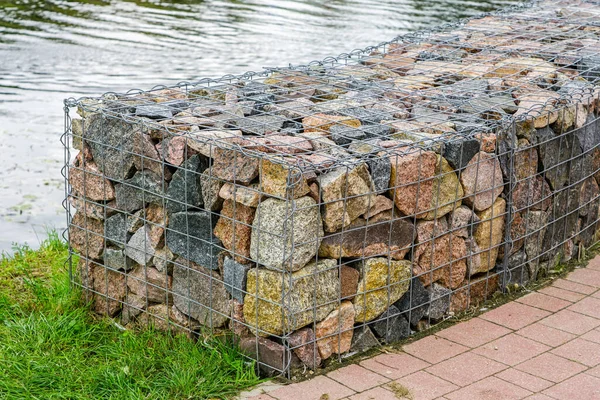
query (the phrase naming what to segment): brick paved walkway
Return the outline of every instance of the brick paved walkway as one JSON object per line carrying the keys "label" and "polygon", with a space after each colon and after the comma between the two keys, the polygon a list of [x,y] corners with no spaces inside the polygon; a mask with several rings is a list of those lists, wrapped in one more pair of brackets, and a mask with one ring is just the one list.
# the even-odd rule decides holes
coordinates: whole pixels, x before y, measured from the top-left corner
{"label": "brick paved walkway", "polygon": [[304,382],[283,386],[273,385],[264,389],[268,393],[246,398],[256,400],[365,400],[432,399],[463,400],[528,399],[535,400],[554,399],[583,400],[600,399],[600,255],[585,268],[577,269],[564,279],[557,280],[552,285],[476,317],[404,346],[402,352],[378,355],[354,365],[350,365]]}

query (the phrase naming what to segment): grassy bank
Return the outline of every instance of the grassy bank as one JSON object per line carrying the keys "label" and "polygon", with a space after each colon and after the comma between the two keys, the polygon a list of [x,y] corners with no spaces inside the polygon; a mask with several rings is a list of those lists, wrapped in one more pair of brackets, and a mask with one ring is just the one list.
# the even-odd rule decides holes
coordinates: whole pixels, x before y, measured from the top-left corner
{"label": "grassy bank", "polygon": [[173,336],[149,330],[135,333],[120,330],[107,320],[95,318],[82,303],[78,292],[69,287],[68,271],[64,264],[68,254],[66,245],[54,233],[36,250],[20,246],[12,256],[4,255],[0,257],[0,399],[196,399],[227,398],[258,382],[253,366],[238,354],[233,345],[218,340],[194,343],[183,336]]}

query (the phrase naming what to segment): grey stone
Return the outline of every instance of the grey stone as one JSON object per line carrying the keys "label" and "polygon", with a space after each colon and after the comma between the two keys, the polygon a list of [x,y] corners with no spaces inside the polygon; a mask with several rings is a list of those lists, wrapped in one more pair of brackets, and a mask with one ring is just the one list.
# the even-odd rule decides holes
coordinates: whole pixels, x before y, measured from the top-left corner
{"label": "grey stone", "polygon": [[142,128],[140,125],[131,124],[119,119],[106,117],[99,114],[94,114],[89,116],[84,142],[89,145],[94,159],[101,173],[111,180],[123,180],[130,176],[134,166],[135,153],[134,148],[134,141],[135,135],[140,133]]}
{"label": "grey stone", "polygon": [[204,202],[204,208],[208,211],[217,211],[221,209],[223,203],[223,199],[219,195],[220,190],[224,184],[224,182],[212,175],[210,167],[204,171],[200,176],[200,185],[202,194],[202,198]]}
{"label": "grey stone", "polygon": [[127,258],[123,250],[117,249],[106,248],[103,253],[104,265],[108,268],[116,270],[124,270],[126,271],[130,269],[135,265],[131,260]]}
{"label": "grey stone", "polygon": [[127,219],[126,215],[122,213],[118,213],[108,218],[105,222],[104,231],[104,235],[107,241],[111,244],[123,249],[128,239]]}
{"label": "grey stone", "polygon": [[172,284],[173,298],[173,302],[179,311],[194,318],[201,324],[212,328],[216,328],[224,326],[228,320],[231,310],[229,296],[218,274],[199,265],[185,262],[187,261],[180,258],[174,263],[173,270],[173,279]]}
{"label": "grey stone", "polygon": [[367,350],[371,348],[378,347],[380,344],[370,328],[366,326],[360,326],[355,328],[353,335],[351,347],[351,352],[362,352]]}
{"label": "grey stone", "polygon": [[229,124],[231,128],[239,129],[245,134],[261,136],[279,131],[287,119],[284,117],[276,115],[259,115],[257,116],[243,117],[232,119]]}
{"label": "grey stone", "polygon": [[438,320],[443,318],[450,306],[450,298],[453,291],[437,283],[434,283],[427,288],[431,300],[430,301],[429,307],[425,315],[434,320]]}
{"label": "grey stone", "polygon": [[464,139],[462,140],[452,140],[444,144],[443,151],[443,156],[454,169],[459,170],[464,169],[471,160],[480,150],[480,144],[478,140],[474,139]]}
{"label": "grey stone", "polygon": [[368,109],[360,107],[353,107],[342,109],[337,111],[338,114],[358,119],[360,120],[361,124],[379,124],[383,120],[392,120],[394,116],[390,113],[382,110],[374,109]]}
{"label": "grey stone", "polygon": [[502,269],[503,264],[500,264],[500,283],[501,289],[505,292],[514,285],[523,286],[527,285],[531,279],[530,270],[527,264],[527,256],[525,251],[518,251],[509,257],[506,269]]}
{"label": "grey stone", "polygon": [[140,265],[148,265],[154,255],[155,250],[151,245],[151,239],[149,233],[149,228],[145,227],[141,227],[129,240],[124,251],[125,255]]}
{"label": "grey stone", "polygon": [[366,138],[366,134],[362,130],[344,125],[334,125],[330,127],[329,131],[331,135],[331,139],[337,144],[343,146],[351,143],[356,140],[361,140]]}
{"label": "grey stone", "polygon": [[541,260],[544,261],[551,259],[557,254],[565,241],[571,237],[575,236],[578,224],[579,193],[579,189],[576,185],[575,187],[566,188],[554,193],[553,200],[553,205],[549,211],[549,217],[542,243],[542,249]]}
{"label": "grey stone", "polygon": [[146,170],[138,172],[131,178],[126,180],[121,184],[115,185],[116,204],[118,209],[131,213],[145,207],[146,202],[161,205],[164,199],[164,190],[167,185],[158,175],[150,171]]}
{"label": "grey stone", "polygon": [[219,246],[219,242],[212,234],[213,226],[211,215],[209,212],[201,211],[191,212],[176,213],[171,215],[167,232],[167,245],[172,252],[200,265],[213,270],[218,268],[218,253],[222,250]]}
{"label": "grey stone", "polygon": [[386,192],[389,188],[390,179],[391,173],[391,164],[388,158],[384,157],[368,160],[367,163],[374,185],[375,190],[378,194]]}
{"label": "grey stone", "polygon": [[230,293],[232,297],[240,303],[243,304],[245,295],[246,287],[247,273],[251,266],[241,264],[229,257],[225,257],[223,265],[223,281],[225,285],[225,289]]}
{"label": "grey stone", "polygon": [[153,258],[152,263],[160,273],[165,273],[165,271],[168,275],[172,275],[173,261],[175,257],[174,255],[166,245],[162,248],[156,250]]}
{"label": "grey stone", "polygon": [[142,209],[137,211],[132,215],[127,215],[127,222],[126,220],[127,227],[127,231],[130,233],[134,233],[144,225],[144,215],[145,211],[146,210]]}
{"label": "grey stone", "polygon": [[147,303],[146,298],[142,296],[139,296],[131,292],[129,292],[126,297],[123,306],[121,314],[121,324],[125,326],[131,322],[145,310]]}
{"label": "grey stone", "polygon": [[181,167],[175,172],[166,192],[167,199],[166,206],[167,210],[171,213],[175,213],[183,211],[190,208],[198,208],[204,206],[200,182],[201,176],[200,172],[206,167],[201,161],[200,156],[194,155],[184,162]]}
{"label": "grey stone", "polygon": [[392,304],[384,313],[374,320],[375,321],[369,324],[377,336],[385,343],[393,343],[409,336],[410,334],[410,327],[409,322],[404,315],[401,315],[397,307]]}
{"label": "grey stone", "polygon": [[374,124],[372,125],[364,125],[359,128],[365,135],[368,138],[375,138],[386,139],[393,133],[393,129],[390,125],[378,124]]}
{"label": "grey stone", "polygon": [[414,277],[411,281],[410,290],[405,293],[394,305],[409,321],[411,325],[417,325],[420,319],[426,314],[430,300],[429,292],[424,287],[420,279]]}
{"label": "grey stone", "polygon": [[139,117],[144,117],[152,119],[169,119],[173,117],[173,112],[171,108],[160,104],[151,104],[147,105],[138,105],[135,111],[135,115]]}
{"label": "grey stone", "polygon": [[270,269],[277,270],[297,271],[306,265],[316,255],[324,233],[319,207],[311,197],[306,196],[292,201],[286,201],[270,198],[260,203],[257,208],[252,228],[250,251],[250,257],[258,263]]}

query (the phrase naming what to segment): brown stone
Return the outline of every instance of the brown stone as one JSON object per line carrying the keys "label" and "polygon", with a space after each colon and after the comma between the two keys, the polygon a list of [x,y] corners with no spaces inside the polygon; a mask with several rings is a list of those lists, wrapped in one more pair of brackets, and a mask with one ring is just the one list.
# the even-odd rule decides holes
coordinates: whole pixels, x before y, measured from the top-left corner
{"label": "brown stone", "polygon": [[103,221],[87,217],[81,212],[77,212],[73,217],[69,226],[69,240],[72,247],[82,256],[91,259],[100,259],[102,255],[104,247],[104,225]]}
{"label": "brown stone", "polygon": [[116,210],[116,203],[114,200],[105,205],[88,200],[82,197],[78,193],[74,192],[69,197],[69,201],[76,211],[82,213],[89,218],[97,219],[98,220],[103,220],[115,214]]}
{"label": "brown stone", "polygon": [[514,186],[512,197],[514,207],[519,211],[528,209],[538,211],[545,211],[552,205],[552,192],[549,185],[543,177],[539,176],[534,176],[519,182]]}
{"label": "brown stone", "polygon": [[285,160],[281,158],[281,163],[273,162],[267,159],[262,159],[260,166],[260,180],[262,192],[272,196],[287,199],[296,199],[305,195],[310,191],[306,178],[299,169],[290,168],[284,164]]}
{"label": "brown stone", "polygon": [[375,197],[374,204],[372,204],[368,212],[363,215],[363,218],[368,219],[384,211],[391,210],[394,206],[394,202],[385,196],[379,195]]}
{"label": "brown stone", "polygon": [[242,337],[239,342],[240,350],[247,356],[257,360],[261,372],[268,375],[279,375],[285,372],[287,366],[290,360],[290,355],[284,346],[267,338],[251,336],[252,337]]}
{"label": "brown stone", "polygon": [[389,221],[373,222],[360,218],[341,231],[324,237],[319,248],[319,256],[329,258],[361,258],[379,256],[389,256],[398,260],[403,259],[410,249],[415,234],[413,224],[407,219],[397,219]]}
{"label": "brown stone", "polygon": [[461,206],[464,193],[456,173],[444,157],[437,155],[434,183],[433,186],[433,194],[430,206],[430,211],[421,217],[424,219],[432,220],[443,216]]}
{"label": "brown stone", "polygon": [[322,361],[318,350],[315,345],[316,341],[315,333],[312,329],[307,327],[291,333],[288,338],[288,342],[293,351],[303,364],[312,369],[318,368]]}
{"label": "brown stone", "polygon": [[116,316],[121,309],[121,306],[126,294],[126,286],[124,273],[111,270],[95,263],[91,271],[94,294],[93,310],[97,313],[112,317]]}
{"label": "brown stone", "polygon": [[478,152],[473,158],[462,172],[460,179],[464,189],[465,198],[464,200],[468,205],[472,205],[477,211],[481,211],[491,207],[495,200],[504,191],[504,186],[502,173],[499,161],[495,155],[483,152]]}
{"label": "brown stone", "polygon": [[249,336],[251,333],[246,324],[243,313],[243,304],[238,302],[237,300],[233,299],[232,302],[232,314],[230,322],[230,328],[234,334],[240,337]]}
{"label": "brown stone", "polygon": [[534,91],[525,91],[517,94],[517,99],[519,102],[519,107],[517,111],[514,115],[515,118],[522,118],[525,117],[533,119],[534,127],[537,129],[545,127],[557,121],[559,114],[556,104],[560,97],[559,93],[548,90],[538,89]]}
{"label": "brown stone", "polygon": [[391,156],[390,159],[392,165],[390,183],[390,195],[392,196],[397,207],[403,214],[420,218],[429,210],[433,197],[433,187],[437,158],[435,153],[430,151],[419,151],[408,153],[398,153]]}
{"label": "brown stone", "polygon": [[84,161],[81,151],[77,156],[73,164],[69,170],[69,183],[74,191],[79,193],[86,198],[95,201],[109,201],[115,199],[115,191],[112,183],[107,179],[103,175],[94,161]]}
{"label": "brown stone", "polygon": [[327,359],[333,354],[342,354],[350,350],[352,340],[355,315],[354,307],[350,301],[343,301],[339,308],[330,313],[324,320],[316,324],[315,331],[319,353],[322,359]]}
{"label": "brown stone", "polygon": [[319,177],[319,183],[321,190],[321,194],[324,206],[323,219],[325,231],[330,232],[334,232],[349,225],[358,217],[368,211],[375,198],[374,189],[374,184],[368,171],[367,165],[363,163],[358,165],[349,167],[341,167],[333,171],[327,173]]}
{"label": "brown stone", "polygon": [[[225,131],[213,130],[205,130],[197,131],[197,130],[188,134],[188,139],[187,143],[188,147],[205,156],[211,158],[215,158],[215,153],[218,148],[220,143],[224,143],[230,140],[234,140],[234,143],[240,140],[243,132],[239,130],[229,130]],[[243,141],[239,143],[244,143]]]}
{"label": "brown stone", "polygon": [[133,137],[134,143],[134,152],[133,161],[135,166],[138,171],[145,170],[149,170],[168,181],[171,179],[172,175],[169,169],[165,168],[158,151],[151,139],[150,136],[141,132],[136,132]]}
{"label": "brown stone", "polygon": [[484,276],[480,278],[472,280],[467,284],[456,290],[451,295],[449,312],[456,314],[465,311],[471,307],[476,307],[480,305],[499,289],[499,276],[496,274],[488,276]]}
{"label": "brown stone", "polygon": [[148,236],[150,240],[150,244],[154,249],[163,247],[165,238],[164,231],[165,228],[168,224],[168,216],[164,208],[155,204],[151,204],[146,210],[145,218],[148,226]]}
{"label": "brown stone", "polygon": [[479,221],[479,219],[475,213],[468,207],[462,206],[454,210],[449,219],[450,226],[449,224],[450,229],[455,235],[460,237],[467,238],[472,235],[476,225]]}
{"label": "brown stone", "polygon": [[346,265],[342,265],[340,268],[340,296],[342,300],[352,300],[357,293],[358,289],[358,283],[360,278],[360,274],[358,270]]}
{"label": "brown stone", "polygon": [[219,191],[219,195],[222,199],[234,201],[248,207],[257,207],[262,197],[260,191],[258,184],[252,184],[248,187],[227,182],[223,185]]}
{"label": "brown stone", "polygon": [[172,283],[172,277],[163,272],[159,272],[156,268],[140,266],[127,275],[127,285],[130,291],[139,296],[147,300],[151,303],[163,303],[167,302],[172,304],[172,297],[171,293]]}
{"label": "brown stone", "polygon": [[176,166],[180,166],[185,160],[188,154],[187,151],[187,138],[183,136],[176,136],[164,139],[161,143],[157,144],[156,147],[158,151],[163,157],[166,162],[172,165]]}
{"label": "brown stone", "polygon": [[323,134],[325,136],[329,136],[329,129],[334,125],[338,125],[342,124],[353,128],[357,128],[361,126],[360,120],[344,116],[339,116],[320,113],[302,119],[304,130],[305,133],[316,132]]}
{"label": "brown stone", "polygon": [[498,256],[499,246],[503,241],[504,237],[504,226],[506,207],[506,203],[504,199],[498,198],[491,207],[477,214],[481,221],[478,225],[473,236],[479,246],[481,253],[481,268],[478,270],[470,271],[474,274],[480,272],[486,272],[494,267]]}
{"label": "brown stone", "polygon": [[496,141],[497,137],[495,133],[481,133],[476,135],[476,139],[480,142],[480,150],[484,152],[490,153],[494,153],[496,149]]}
{"label": "brown stone", "polygon": [[225,248],[232,252],[236,261],[241,263],[245,263],[249,262],[252,227],[256,209],[230,200],[226,200],[221,211],[221,215],[214,230],[215,236],[221,240]]}
{"label": "brown stone", "polygon": [[[213,175],[218,178],[227,181],[239,183],[246,185],[250,184],[252,180],[258,176],[259,168],[259,159],[247,156],[239,150],[223,148],[214,148],[214,157],[212,171]],[[235,143],[243,144],[242,141],[230,142]]]}
{"label": "brown stone", "polygon": [[413,256],[416,261],[413,265],[413,274],[420,278],[424,286],[427,286],[434,282],[438,282],[446,287],[454,289],[459,286],[465,277],[467,266],[467,248],[464,239],[451,233],[448,233],[449,229],[446,218],[430,221],[419,221],[416,226],[418,245]]}
{"label": "brown stone", "polygon": [[538,153],[536,149],[532,147],[528,140],[524,139],[520,139],[518,142],[518,148],[513,157],[513,166],[517,180],[522,180],[536,175],[538,170]]}
{"label": "brown stone", "polygon": [[309,186],[309,191],[308,196],[309,196],[314,199],[317,204],[320,204],[320,199],[319,188],[318,184],[313,182]]}

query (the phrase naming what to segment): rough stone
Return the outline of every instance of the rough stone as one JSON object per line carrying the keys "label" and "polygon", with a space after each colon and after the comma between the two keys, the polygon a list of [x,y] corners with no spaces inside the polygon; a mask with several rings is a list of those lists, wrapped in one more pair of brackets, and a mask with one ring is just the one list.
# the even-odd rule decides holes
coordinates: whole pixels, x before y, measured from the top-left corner
{"label": "rough stone", "polygon": [[503,291],[512,289],[516,286],[519,287],[527,285],[531,279],[530,274],[530,270],[527,264],[527,254],[523,251],[519,251],[509,256],[508,261],[507,270],[500,270],[500,285]]}
{"label": "rough stone", "polygon": [[473,158],[480,150],[480,142],[475,139],[465,139],[463,140],[452,140],[444,144],[443,151],[443,156],[447,161],[453,170],[463,170]]}
{"label": "rough stone", "polygon": [[255,215],[255,208],[244,206],[243,204],[237,203],[231,200],[226,200],[221,211],[220,217],[214,229],[214,235],[221,240],[225,248],[234,254],[235,260],[241,263],[248,263],[250,255],[250,246],[252,230],[252,225]]}
{"label": "rough stone", "polygon": [[340,298],[343,300],[352,300],[355,296],[358,290],[358,284],[360,277],[359,271],[347,265],[342,265],[340,268]]}
{"label": "rough stone", "polygon": [[248,207],[257,207],[262,197],[258,184],[252,184],[248,187],[234,184],[228,182],[221,187],[219,192],[219,196],[221,199],[234,201]]}
{"label": "rough stone", "polygon": [[177,213],[170,216],[166,239],[167,245],[173,253],[191,261],[197,263],[206,268],[213,269],[218,269],[217,256],[220,251],[217,240],[213,237],[212,231],[211,214],[204,211],[195,212]]}
{"label": "rough stone", "polygon": [[125,255],[140,265],[149,265],[156,250],[151,245],[151,241],[148,227],[142,227],[135,233],[130,238],[125,247]]}
{"label": "rough stone", "polygon": [[314,200],[306,196],[289,202],[272,198],[267,199],[258,206],[252,227],[250,251],[250,256],[254,261],[271,269],[278,270],[296,271],[300,269],[316,255],[323,236],[323,229],[319,208]]}
{"label": "rough stone", "polygon": [[133,268],[134,264],[131,260],[127,258],[123,250],[117,249],[106,248],[103,253],[104,265],[108,268],[116,270],[122,270],[126,271]]}
{"label": "rough stone", "polygon": [[438,282],[447,287],[454,288],[458,287],[465,278],[467,267],[467,247],[464,239],[449,232],[447,221],[444,217],[433,221],[418,221],[416,227],[418,244],[414,253],[413,275],[420,278],[425,287],[429,285],[433,282]]}
{"label": "rough stone", "polygon": [[243,133],[239,130],[229,130],[225,131],[219,130],[202,130],[189,133],[189,138],[187,142],[188,147],[205,156],[205,157],[214,158],[219,145],[219,144],[232,139],[240,139]]}
{"label": "rough stone", "polygon": [[496,273],[490,275],[475,279],[470,280],[469,284],[466,284],[460,288],[456,289],[451,297],[449,312],[455,314],[466,310],[470,307],[477,307],[499,289],[499,277]]}
{"label": "rough stone", "polygon": [[480,250],[481,263],[480,268],[471,270],[471,274],[488,271],[494,267],[498,256],[499,246],[503,241],[504,237],[504,224],[506,208],[506,203],[504,199],[498,197],[491,207],[477,214],[481,221],[478,225],[473,236]]}
{"label": "rough stone", "polygon": [[553,192],[553,205],[549,211],[549,217],[543,241],[543,248],[541,260],[546,261],[554,257],[557,253],[561,251],[562,245],[570,238],[576,236],[579,219],[579,185],[577,185]]}
{"label": "rough stone", "polygon": [[319,248],[319,256],[330,258],[364,258],[376,256],[389,256],[400,261],[409,252],[415,236],[414,225],[407,219],[395,219],[390,221],[372,222],[360,218],[341,231],[324,237]]}
{"label": "rough stone", "polygon": [[230,313],[230,305],[231,301],[220,276],[215,272],[180,257],[174,262],[173,271],[172,289],[173,295],[173,304],[184,314],[190,316],[203,325],[212,328],[222,327],[228,320]]}
{"label": "rough stone", "polygon": [[246,290],[246,285],[247,273],[251,266],[241,264],[228,257],[225,257],[223,265],[223,281],[225,288],[231,295],[233,299],[242,304],[243,304]]}
{"label": "rough stone", "polygon": [[460,237],[467,238],[471,236],[476,226],[479,221],[479,218],[470,208],[465,206],[461,206],[454,210],[452,214],[449,219],[450,225],[450,229],[455,235]]}
{"label": "rough stone", "polygon": [[73,165],[69,169],[69,183],[74,191],[78,192],[87,199],[95,201],[109,201],[115,198],[115,191],[113,185],[108,179],[104,178],[98,167],[94,161],[84,161],[80,152],[76,158]]}
{"label": "rough stone", "polygon": [[104,240],[104,224],[99,220],[87,217],[83,213],[77,212],[73,217],[69,226],[69,241],[72,247],[83,257],[91,259],[101,259],[103,253],[105,241]]}
{"label": "rough stone", "polygon": [[127,225],[127,219],[126,215],[122,213],[119,213],[112,216],[105,221],[104,228],[104,235],[108,243],[116,246],[122,249],[127,242],[129,237]]}
{"label": "rough stone", "polygon": [[529,211],[525,216],[526,231],[526,236],[524,239],[524,247],[530,267],[530,276],[537,276],[537,271],[536,267],[538,263],[538,259],[543,250],[543,239],[545,235],[549,214],[542,211]]}
{"label": "rough stone", "polygon": [[175,258],[175,256],[166,245],[165,247],[155,250],[154,256],[152,260],[152,264],[158,271],[162,273],[166,273],[172,276],[172,272],[173,264],[172,262]]}
{"label": "rough stone", "polygon": [[91,273],[91,281],[94,292],[94,299],[92,308],[96,313],[113,317],[117,315],[121,309],[121,306],[126,294],[126,287],[124,273],[111,270],[94,263]]}
{"label": "rough stone", "polygon": [[514,207],[519,211],[528,209],[538,211],[545,211],[551,206],[552,202],[551,198],[552,194],[550,187],[544,178],[540,176],[535,176],[521,181],[516,184],[513,190],[512,198]]}
{"label": "rough stone", "polygon": [[369,326],[364,325],[355,328],[352,340],[351,351],[356,352],[362,352],[375,347],[378,347],[380,344]]}
{"label": "rough stone", "polygon": [[234,298],[232,301],[232,313],[230,322],[229,327],[234,334],[239,337],[243,337],[250,336],[251,333],[246,324],[243,314],[243,304],[239,303]]}
{"label": "rough stone", "polygon": [[461,174],[460,180],[463,186],[465,197],[464,201],[469,205],[472,205],[478,212],[489,208],[503,191],[504,187],[502,172],[499,161],[495,155],[483,152],[479,152],[471,160]]}
{"label": "rough stone", "polygon": [[134,166],[135,153],[134,144],[134,136],[143,129],[140,125],[132,124],[120,119],[106,117],[100,114],[94,114],[87,117],[88,124],[85,134],[84,143],[89,145],[95,161],[99,169],[107,179],[120,181],[129,177]]}
{"label": "rough stone", "polygon": [[291,333],[288,338],[289,345],[293,350],[296,355],[304,365],[311,369],[315,369],[319,367],[322,360],[319,352],[315,345],[316,341],[316,337],[314,331],[310,328],[307,327]]}
{"label": "rough stone", "polygon": [[276,163],[266,159],[262,159],[260,165],[260,175],[261,191],[269,195],[285,199],[295,199],[306,195],[310,190],[306,179],[300,170],[295,170],[286,166],[285,164]]}
{"label": "rough stone", "polygon": [[329,132],[332,140],[338,145],[342,146],[347,145],[353,142],[353,141],[366,139],[367,137],[366,133],[362,130],[343,125],[334,125],[329,128]]}
{"label": "rough stone", "polygon": [[531,146],[528,140],[524,139],[520,139],[518,142],[518,147],[514,154],[513,161],[513,169],[516,176],[517,180],[522,180],[536,175],[538,170],[538,153],[535,147]]}
{"label": "rough stone", "polygon": [[425,315],[429,306],[430,299],[429,292],[424,287],[420,279],[416,278],[412,278],[410,286],[410,290],[405,293],[394,305],[401,314],[409,321],[411,325],[417,325],[418,321]]}
{"label": "rough stone", "polygon": [[305,133],[312,132],[316,132],[320,133],[324,136],[328,136],[331,127],[335,125],[345,125],[352,128],[357,128],[361,126],[360,120],[344,116],[329,115],[327,114],[321,113],[309,116],[302,119],[303,128]]}
{"label": "rough stone", "polygon": [[134,157],[134,166],[139,171],[144,170],[148,170],[153,172],[167,181],[171,179],[171,172],[164,164],[155,145],[152,141],[149,135],[140,132],[136,132],[133,137],[134,139],[134,150],[136,154]]}
{"label": "rough stone", "polygon": [[381,315],[373,322],[369,324],[377,336],[380,337],[383,343],[393,343],[409,336],[410,334],[410,325],[405,315],[401,314],[399,309],[396,306],[392,305]]}
{"label": "rough stone", "polygon": [[175,137],[166,138],[160,143],[156,146],[158,151],[166,162],[174,166],[179,166],[186,160],[188,153],[187,138],[183,136],[173,136]]}
{"label": "rough stone", "polygon": [[116,203],[114,200],[106,204],[97,203],[84,198],[79,194],[77,192],[73,192],[68,198],[69,201],[74,208],[77,212],[81,212],[89,218],[100,220],[104,220],[110,217],[115,214],[116,210]]}
{"label": "rough stone", "polygon": [[351,302],[345,301],[340,304],[339,308],[333,311],[324,319],[315,325],[315,335],[317,339],[317,345],[320,355],[323,360],[327,359],[333,354],[342,354],[350,350],[352,341],[354,320],[355,320],[355,310]]}
{"label": "rough stone", "polygon": [[387,191],[389,188],[391,172],[391,164],[389,159],[383,158],[377,158],[366,161],[373,181],[375,191],[377,194],[381,194]]}
{"label": "rough stone", "polygon": [[115,193],[117,208],[130,213],[134,212],[144,207],[146,203],[162,204],[165,196],[164,191],[167,185],[157,174],[147,170],[136,173],[131,179],[124,180],[122,184],[115,185]]}
{"label": "rough stone", "polygon": [[419,218],[429,211],[433,197],[433,179],[437,163],[437,158],[435,152],[425,151],[396,154],[390,157],[391,163],[390,194],[393,198],[396,205],[403,214]]}
{"label": "rough stone", "polygon": [[382,212],[390,210],[394,208],[394,204],[392,200],[382,195],[375,196],[374,204],[370,208],[368,212],[363,215],[363,218],[368,219],[377,215]]}
{"label": "rough stone", "polygon": [[393,261],[381,257],[363,260],[358,262],[358,268],[361,273],[361,279],[359,282],[357,296],[352,300],[356,311],[356,322],[366,322],[372,320],[376,317],[381,314],[392,304],[401,298],[404,293],[408,290],[411,273],[411,263],[405,260]]}
{"label": "rough stone", "polygon": [[204,208],[208,211],[216,211],[220,209],[222,205],[222,199],[220,196],[220,192],[225,183],[213,176],[212,169],[214,167],[210,167],[203,172],[200,176],[200,180],[201,196],[203,200],[204,204]]}
{"label": "rough stone", "polygon": [[282,374],[290,361],[291,353],[284,346],[269,339],[261,337],[244,337],[240,339],[239,346],[241,351],[246,355],[258,361],[258,365],[262,374],[269,376],[274,376]]}
{"label": "rough stone", "polygon": [[172,277],[160,272],[156,268],[139,266],[127,275],[127,285],[130,291],[135,294],[144,298],[144,304],[146,300],[150,303],[168,303],[172,304],[172,297],[171,293],[172,283]]}
{"label": "rough stone", "polygon": [[320,176],[318,179],[324,206],[323,217],[324,227],[327,232],[334,232],[351,224],[355,219],[369,210],[375,199],[373,182],[369,174],[366,164],[360,164],[356,166],[346,168],[342,167]]}
{"label": "rough stone", "polygon": [[240,150],[221,148],[214,148],[214,157],[212,171],[213,175],[218,178],[226,181],[238,183],[244,185],[250,184],[252,180],[258,176],[259,170],[259,159],[245,155]]}
{"label": "rough stone", "polygon": [[435,177],[433,181],[433,195],[429,212],[422,216],[423,219],[430,220],[442,217],[456,208],[461,206],[462,200],[461,200],[464,195],[463,189],[456,174],[453,169],[444,158],[438,155],[437,158],[435,172]]}
{"label": "rough stone", "polygon": [[445,287],[436,283],[434,283],[427,288],[431,300],[426,315],[433,320],[438,320],[443,318],[448,310],[450,305],[450,298],[452,294],[452,290]]}
{"label": "rough stone", "polygon": [[139,296],[130,292],[127,295],[124,301],[121,314],[121,324],[125,326],[131,322],[145,310],[147,305],[146,298],[141,296]]}
{"label": "rough stone", "polygon": [[200,208],[204,205],[204,201],[202,195],[200,179],[201,173],[206,166],[201,163],[200,156],[194,155],[184,162],[181,167],[174,173],[166,193],[167,200],[166,205],[167,210],[171,213],[183,212],[189,208]]}
{"label": "rough stone", "polygon": [[247,275],[247,293],[244,300],[244,317],[247,323],[261,336],[272,335],[280,335],[286,332],[291,332],[314,322],[320,321],[336,308],[340,295],[340,283],[336,260],[323,259],[317,262],[311,262],[302,269],[292,273],[291,277],[283,273],[266,269],[251,269]]}

